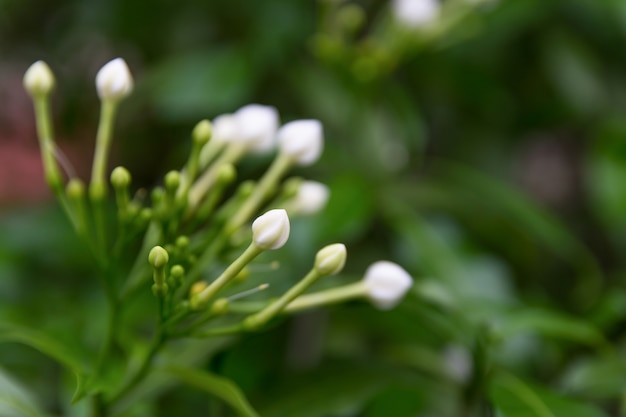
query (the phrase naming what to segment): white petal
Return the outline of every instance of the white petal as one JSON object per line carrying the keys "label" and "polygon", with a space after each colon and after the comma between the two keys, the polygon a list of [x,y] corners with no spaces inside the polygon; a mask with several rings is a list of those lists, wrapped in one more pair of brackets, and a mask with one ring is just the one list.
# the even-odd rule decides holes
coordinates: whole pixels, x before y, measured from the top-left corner
{"label": "white petal", "polygon": [[119,100],[127,96],[132,92],[134,84],[132,76],[126,62],[121,58],[116,58],[103,66],[96,75],[96,86],[98,94],[101,99]]}
{"label": "white petal", "polygon": [[275,209],[267,212],[259,217],[253,222],[252,226],[253,242],[260,248],[266,250],[278,249],[284,245],[288,239],[290,231],[290,225],[287,213],[284,209]]}
{"label": "white petal", "polygon": [[317,120],[298,120],[287,123],[280,128],[277,134],[281,152],[293,158],[299,165],[309,165],[315,162],[320,157],[323,147],[323,131],[322,124]]}
{"label": "white petal", "polygon": [[392,308],[399,303],[407,291],[411,288],[413,281],[410,275],[402,268],[394,263],[386,261],[380,261],[371,265],[366,271],[364,279],[364,284],[368,292],[368,296],[374,305],[381,309],[388,309]]}

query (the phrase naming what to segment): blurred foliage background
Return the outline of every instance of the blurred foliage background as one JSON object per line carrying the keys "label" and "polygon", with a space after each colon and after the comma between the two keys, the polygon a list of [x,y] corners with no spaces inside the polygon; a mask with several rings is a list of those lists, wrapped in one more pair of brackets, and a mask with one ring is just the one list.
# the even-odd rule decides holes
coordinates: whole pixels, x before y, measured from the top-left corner
{"label": "blurred foliage background", "polygon": [[[100,66],[117,55],[126,58],[137,82],[135,93],[125,102],[116,131],[114,163],[129,166],[138,186],[152,186],[167,170],[183,165],[193,124],[254,102],[276,106],[283,122],[299,118],[318,118],[325,125],[326,147],[320,163],[296,173],[328,183],[333,193],[324,213],[294,222],[292,243],[278,255],[283,266],[270,280],[290,282],[307,268],[320,244],[344,241],[349,251],[346,280],[355,279],[370,262],[384,257],[404,265],[417,280],[408,300],[391,312],[380,312],[360,302],[296,316],[261,334],[214,342],[201,365],[237,382],[262,416],[591,416],[626,415],[625,313],[626,185],[626,3],[619,0],[445,0],[437,21],[427,28],[408,30],[394,23],[389,1],[292,0],[234,1],[80,1],[0,0],[0,320],[27,323],[65,339],[93,343],[104,324],[100,313],[105,306],[88,259],[43,184],[30,101],[22,89],[21,76],[30,63],[43,58],[57,74],[58,87],[54,98],[57,139],[83,178],[88,174],[99,105],[92,80]],[[33,395],[43,408],[56,415],[81,416],[85,408],[68,406],[72,380],[56,364],[28,347],[0,344],[1,387],[21,398]],[[220,401],[181,386],[161,391],[154,403],[137,402],[127,416],[231,415]],[[249,158],[241,177],[257,177],[267,159]]]}

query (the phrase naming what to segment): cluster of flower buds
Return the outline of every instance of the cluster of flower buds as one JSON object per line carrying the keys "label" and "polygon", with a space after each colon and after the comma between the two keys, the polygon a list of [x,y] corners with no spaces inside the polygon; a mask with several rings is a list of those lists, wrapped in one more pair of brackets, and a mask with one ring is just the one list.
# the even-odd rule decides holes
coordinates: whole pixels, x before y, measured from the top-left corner
{"label": "cluster of flower buds", "polygon": [[[329,189],[323,184],[298,178],[284,179],[293,166],[307,166],[317,161],[323,150],[323,126],[318,120],[295,120],[280,126],[278,111],[273,107],[255,104],[248,105],[232,113],[199,122],[191,132],[192,148],[183,169],[167,172],[161,185],[150,191],[150,205],[145,200],[146,190],[131,193],[132,176],[125,167],[116,167],[109,176],[117,205],[116,225],[111,224],[111,216],[106,215],[105,199],[109,192],[107,164],[116,112],[120,103],[133,90],[133,78],[124,60],[117,58],[104,66],[96,76],[97,92],[102,104],[89,187],[69,172],[64,180],[53,135],[48,100],[55,83],[51,69],[41,61],[34,63],[25,74],[24,84],[34,101],[46,175],[78,233],[92,251],[100,266],[106,269],[120,256],[136,246],[132,242],[143,238],[143,243],[134,265],[126,277],[116,277],[105,285],[115,301],[131,300],[130,295],[151,285],[160,309],[160,320],[168,336],[211,335],[258,329],[278,315],[357,298],[368,298],[376,307],[387,309],[396,305],[412,285],[412,279],[401,267],[389,262],[376,262],[366,272],[363,281],[316,292],[307,292],[320,278],[341,273],[346,261],[346,247],[338,242],[319,249],[309,273],[281,296],[267,301],[255,302],[237,301],[255,289],[242,292],[236,288],[251,269],[249,265],[262,252],[279,249],[286,244],[290,233],[290,216],[307,215],[322,210],[329,197]],[[276,152],[275,158],[259,181],[244,181],[233,191],[236,175],[236,165],[247,153]],[[241,253],[216,277],[208,275],[236,252]],[[231,318],[229,327],[214,327],[212,318],[227,316]]]}

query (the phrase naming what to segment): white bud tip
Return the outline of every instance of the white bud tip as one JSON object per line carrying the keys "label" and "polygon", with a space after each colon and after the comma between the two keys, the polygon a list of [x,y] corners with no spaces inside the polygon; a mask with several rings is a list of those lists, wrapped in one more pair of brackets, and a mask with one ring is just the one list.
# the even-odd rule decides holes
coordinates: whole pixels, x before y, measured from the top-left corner
{"label": "white bud tip", "polygon": [[315,260],[315,268],[321,275],[332,275],[336,274],[342,270],[345,264],[347,253],[345,245],[339,243],[326,246],[318,251]]}
{"label": "white bud tip", "polygon": [[413,283],[411,276],[402,268],[394,263],[386,261],[380,261],[373,264],[366,270],[363,282],[366,288],[368,297],[375,306],[381,309],[390,309],[397,305],[411,287]]}
{"label": "white bud tip", "polygon": [[283,125],[279,130],[277,134],[279,144],[281,152],[291,157],[300,165],[309,165],[315,162],[320,157],[323,147],[323,131],[322,124],[317,120],[296,120]]}
{"label": "white bud tip", "polygon": [[259,217],[253,222],[252,227],[253,241],[256,246],[262,249],[267,250],[277,249],[283,246],[288,239],[290,231],[290,225],[287,213],[284,209],[275,209],[267,212]]}
{"label": "white bud tip", "polygon": [[132,76],[126,62],[121,58],[116,58],[104,65],[99,71],[96,76],[96,88],[100,99],[115,100],[120,100],[127,96],[132,92],[134,84]]}
{"label": "white bud tip", "polygon": [[250,104],[241,108],[234,113],[237,133],[236,140],[249,146],[252,151],[259,152],[264,152],[270,150],[274,147],[276,132],[279,121],[278,112],[274,107],[255,104]]}
{"label": "white bud tip", "polygon": [[225,114],[216,117],[212,122],[213,126],[213,132],[211,140],[217,143],[223,144],[224,143],[229,143],[236,140],[238,136],[238,130],[236,120],[234,116],[230,114]]}
{"label": "white bud tip", "polygon": [[23,80],[24,87],[31,96],[48,94],[53,90],[55,83],[54,76],[49,66],[43,61],[39,60],[30,66],[25,73]]}
{"label": "white bud tip", "polygon": [[392,12],[395,19],[402,25],[409,28],[417,28],[425,26],[437,20],[439,16],[441,6],[438,0],[394,0],[392,4]]}
{"label": "white bud tip", "polygon": [[307,215],[317,213],[325,207],[328,201],[330,194],[329,188],[324,184],[314,181],[303,181],[300,185],[295,196],[290,202],[290,209],[294,214]]}

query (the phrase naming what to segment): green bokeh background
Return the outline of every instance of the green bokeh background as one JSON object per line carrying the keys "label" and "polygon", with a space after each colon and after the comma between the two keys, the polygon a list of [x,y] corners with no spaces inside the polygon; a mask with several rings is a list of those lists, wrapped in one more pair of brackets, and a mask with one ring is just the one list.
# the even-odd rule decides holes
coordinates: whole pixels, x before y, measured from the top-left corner
{"label": "green bokeh background", "polygon": [[[283,266],[278,273],[260,272],[260,279],[277,280],[274,292],[285,288],[308,268],[318,247],[340,240],[350,249],[344,281],[356,280],[369,263],[382,258],[402,264],[417,279],[414,289],[397,309],[383,313],[360,301],[291,318],[262,333],[208,344],[209,356],[198,365],[235,381],[262,416],[487,416],[490,406],[506,417],[533,415],[576,416],[622,415],[626,369],[624,345],[626,217],[626,3],[618,0],[556,0],[444,1],[443,22],[437,30],[406,33],[393,24],[386,0],[360,2],[284,0],[244,1],[60,1],[0,0],[0,74],[21,74],[34,60],[43,59],[54,69],[59,84],[54,97],[56,133],[82,176],[87,173],[99,107],[92,79],[102,64],[117,56],[125,57],[136,79],[136,90],[123,106],[116,129],[113,163],[128,166],[138,187],[158,184],[164,173],[183,164],[190,146],[189,133],[198,120],[230,112],[250,102],[276,106],[283,122],[312,117],[324,123],[326,142],[322,159],[312,167],[296,169],[296,174],[328,183],[333,193],[327,209],[313,217],[294,221],[291,243],[276,256]],[[0,223],[0,322],[23,322],[68,340],[94,343],[103,327],[104,301],[87,256],[54,203],[43,198],[36,204],[4,197]],[[0,365],[35,396],[41,407],[54,415],[84,416],[84,406],[69,407],[73,380],[57,365],[29,347],[0,344]],[[232,415],[220,400],[178,385],[134,406],[127,416]],[[31,116],[15,117],[25,96],[19,83],[2,83],[6,100],[0,96],[0,120],[6,120],[4,132],[23,131]],[[270,157],[245,160],[241,179],[260,176]],[[32,146],[35,137],[0,137],[0,153],[8,142]],[[552,414],[531,407],[537,398]],[[474,370],[467,375],[454,376],[464,365]]]}

